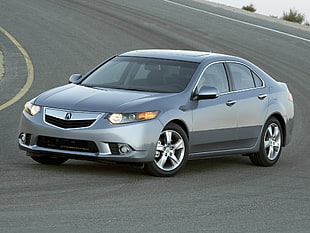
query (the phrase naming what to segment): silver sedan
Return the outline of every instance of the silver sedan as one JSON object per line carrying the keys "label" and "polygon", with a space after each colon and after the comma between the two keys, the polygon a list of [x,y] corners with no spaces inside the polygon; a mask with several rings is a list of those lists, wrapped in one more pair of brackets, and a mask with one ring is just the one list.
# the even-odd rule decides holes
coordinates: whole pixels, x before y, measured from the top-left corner
{"label": "silver sedan", "polygon": [[294,114],[293,98],[285,83],[276,81],[262,70],[250,62],[238,57],[205,52],[172,50],[137,50],[114,56],[84,75],[75,74],[70,77],[69,84],[47,91],[25,104],[20,124],[19,141],[20,149],[27,151],[27,155],[41,164],[60,164],[69,159],[80,159],[121,163],[138,164],[151,174],[158,176],[173,176],[184,166],[188,159],[194,159],[235,154],[248,155],[254,164],[262,166],[272,166],[278,161],[282,148],[290,142],[292,134]]}

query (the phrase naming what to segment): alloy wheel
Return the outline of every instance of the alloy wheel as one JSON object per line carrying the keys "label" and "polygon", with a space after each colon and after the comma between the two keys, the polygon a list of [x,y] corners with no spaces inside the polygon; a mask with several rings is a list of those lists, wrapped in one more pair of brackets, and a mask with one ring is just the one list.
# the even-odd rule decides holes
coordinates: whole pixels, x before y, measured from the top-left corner
{"label": "alloy wheel", "polygon": [[155,159],[154,161],[157,166],[162,170],[168,172],[173,170],[177,168],[182,163],[185,153],[185,145],[184,141],[182,137],[179,133],[174,130],[164,130],[161,134],[159,139],[157,143],[156,150]]}
{"label": "alloy wheel", "polygon": [[264,141],[264,146],[266,154],[269,160],[274,160],[277,158],[280,151],[281,145],[281,132],[277,124],[275,123],[271,123],[265,132]]}

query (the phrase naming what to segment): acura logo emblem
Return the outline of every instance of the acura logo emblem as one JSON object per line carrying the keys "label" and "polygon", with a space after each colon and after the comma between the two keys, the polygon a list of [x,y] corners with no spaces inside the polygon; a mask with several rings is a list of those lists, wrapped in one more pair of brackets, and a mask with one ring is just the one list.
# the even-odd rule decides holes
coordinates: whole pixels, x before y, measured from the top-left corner
{"label": "acura logo emblem", "polygon": [[73,113],[70,112],[66,113],[65,118],[66,120],[70,120],[72,118],[72,114]]}

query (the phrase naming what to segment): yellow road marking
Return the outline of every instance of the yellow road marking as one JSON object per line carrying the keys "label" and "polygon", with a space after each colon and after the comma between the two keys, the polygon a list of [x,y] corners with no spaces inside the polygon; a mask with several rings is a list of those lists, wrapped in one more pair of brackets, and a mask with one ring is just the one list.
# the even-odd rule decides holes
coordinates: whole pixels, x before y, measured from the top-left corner
{"label": "yellow road marking", "polygon": [[1,51],[0,52],[0,81],[4,75],[5,71],[4,73],[3,61],[4,63],[3,59],[3,55]]}
{"label": "yellow road marking", "polygon": [[27,93],[31,86],[33,82],[34,78],[34,70],[32,62],[30,58],[30,57],[26,51],[16,39],[9,33],[0,26],[0,32],[2,32],[5,36],[9,38],[20,51],[23,55],[26,63],[28,73],[26,83],[14,97],[5,103],[1,105],[0,106],[0,110],[2,110],[10,106],[15,103],[20,99]]}

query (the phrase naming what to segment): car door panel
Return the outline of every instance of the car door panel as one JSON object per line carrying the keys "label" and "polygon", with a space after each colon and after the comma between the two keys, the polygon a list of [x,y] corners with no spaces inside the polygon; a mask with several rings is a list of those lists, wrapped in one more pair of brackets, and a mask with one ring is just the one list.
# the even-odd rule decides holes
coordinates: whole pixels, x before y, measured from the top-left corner
{"label": "car door panel", "polygon": [[[244,148],[253,147],[257,142],[260,136],[260,133],[264,124],[264,121],[266,117],[268,106],[268,102],[269,100],[266,88],[261,88],[255,89],[239,92],[237,95],[238,103],[238,120],[237,139],[240,146]],[[264,98],[261,97],[264,96]]]}
{"label": "car door panel", "polygon": [[235,144],[237,129],[237,114],[236,109],[237,103],[235,94],[230,92],[229,82],[226,69],[223,62],[217,62],[206,67],[206,68],[202,74],[197,86],[197,89],[204,87],[215,87],[220,93],[218,97],[214,99],[198,100],[197,106],[193,111],[193,126],[191,138],[191,153],[196,154],[207,152],[226,150],[235,148]]}
{"label": "car door panel", "polygon": [[226,104],[234,98],[234,94],[226,94],[222,95],[215,99],[205,100],[200,100],[198,103],[197,108],[193,110],[193,126],[191,138],[192,138],[191,145],[192,145],[191,150],[192,153],[197,153],[215,151],[231,149],[235,148],[235,144],[237,129],[237,119],[236,104],[229,106]]}
{"label": "car door panel", "polygon": [[260,138],[260,133],[262,129],[267,112],[269,98],[268,93],[268,89],[264,85],[261,79],[251,70],[243,64],[230,62],[231,63],[227,63],[230,72],[230,76],[232,81],[237,101],[237,110],[238,114],[237,127],[237,142],[240,148],[249,148],[254,147]]}

